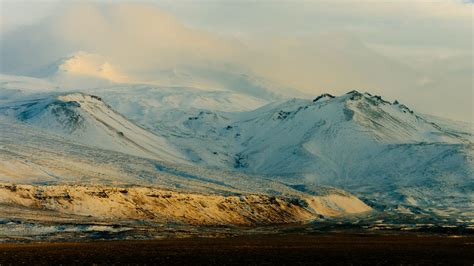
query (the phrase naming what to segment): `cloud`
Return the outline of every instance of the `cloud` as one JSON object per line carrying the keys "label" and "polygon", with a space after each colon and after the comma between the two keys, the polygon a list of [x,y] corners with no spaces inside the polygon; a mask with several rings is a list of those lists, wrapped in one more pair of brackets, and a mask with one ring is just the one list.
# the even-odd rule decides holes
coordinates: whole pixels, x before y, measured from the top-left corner
{"label": "cloud", "polygon": [[[19,27],[2,34],[0,53],[0,71],[7,73],[29,73],[69,54],[81,51],[99,55],[114,68],[111,75],[126,76],[128,80],[223,89],[246,86],[243,91],[260,90],[261,86],[251,84],[242,78],[249,76],[268,81],[260,84],[279,84],[275,87],[297,89],[311,95],[327,92],[339,94],[352,89],[366,90],[400,100],[423,112],[472,121],[472,23],[472,5],[449,2],[398,1],[366,2],[343,1],[291,2],[192,2],[160,1],[157,5],[121,3],[117,4],[91,3],[63,4],[51,15],[31,25]],[[96,64],[93,69],[101,66]]]}
{"label": "cloud", "polygon": [[[71,53],[80,50],[101,54],[134,68],[137,64],[143,68],[174,64],[185,58],[190,61],[201,60],[208,58],[224,57],[232,52],[230,46],[215,36],[187,28],[171,16],[152,6],[124,4],[110,5],[78,4],[65,8],[62,13],[38,24],[7,35],[2,42],[4,47],[2,57],[10,58],[6,52],[18,51],[10,61],[19,61],[16,57],[22,52],[27,52],[31,50],[26,57],[30,59],[38,59],[43,63],[43,57],[64,56],[65,51]],[[57,50],[48,52],[45,56],[41,54],[46,50]],[[55,49],[46,49],[47,45],[53,45]],[[15,48],[22,40],[24,43]],[[11,63],[3,67],[12,67]]]}
{"label": "cloud", "polygon": [[68,78],[64,76],[80,76],[103,79],[116,83],[126,83],[131,81],[125,74],[120,72],[117,68],[106,61],[106,59],[99,55],[92,54],[80,51],[65,59],[60,61],[55,72],[52,77],[56,79]]}

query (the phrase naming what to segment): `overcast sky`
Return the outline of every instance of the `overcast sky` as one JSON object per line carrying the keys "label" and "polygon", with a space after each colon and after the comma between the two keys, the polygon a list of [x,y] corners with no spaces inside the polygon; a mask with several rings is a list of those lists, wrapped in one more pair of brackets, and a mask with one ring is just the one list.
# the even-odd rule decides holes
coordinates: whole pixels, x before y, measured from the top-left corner
{"label": "overcast sky", "polygon": [[9,73],[23,73],[79,50],[99,54],[136,79],[148,79],[144,73],[186,65],[225,68],[254,74],[313,95],[327,92],[338,94],[354,89],[381,94],[392,100],[399,99],[419,111],[466,121],[473,121],[473,4],[468,1],[424,1],[418,0],[396,1],[243,1],[231,0],[225,1],[16,1],[0,0],[1,16],[0,26],[1,38],[1,71]]}

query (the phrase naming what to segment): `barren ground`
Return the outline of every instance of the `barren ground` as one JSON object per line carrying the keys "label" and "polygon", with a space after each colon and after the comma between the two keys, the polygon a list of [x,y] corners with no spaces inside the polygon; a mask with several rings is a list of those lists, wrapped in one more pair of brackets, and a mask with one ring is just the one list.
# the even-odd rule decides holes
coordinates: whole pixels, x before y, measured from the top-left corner
{"label": "barren ground", "polygon": [[312,235],[288,234],[286,235],[253,235],[224,238],[189,238],[139,241],[104,241],[73,243],[39,243],[17,244],[0,244],[0,265],[17,264],[127,264],[159,264],[168,265],[172,264],[241,265],[304,265],[365,264],[398,265],[403,264],[432,265],[436,264],[457,265],[474,265],[474,236],[455,237],[411,234],[388,235],[362,234],[322,234]]}

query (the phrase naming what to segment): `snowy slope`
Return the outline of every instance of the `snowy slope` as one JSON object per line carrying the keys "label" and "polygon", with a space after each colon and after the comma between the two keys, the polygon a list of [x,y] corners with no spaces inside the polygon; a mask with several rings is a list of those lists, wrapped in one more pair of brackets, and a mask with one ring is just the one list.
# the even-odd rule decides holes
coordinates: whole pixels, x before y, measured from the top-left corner
{"label": "snowy slope", "polygon": [[430,206],[439,205],[443,208],[454,204],[461,209],[472,210],[474,184],[473,177],[473,145],[470,141],[473,133],[456,131],[429,121],[398,102],[390,103],[377,96],[354,91],[338,97],[323,95],[312,101],[296,99],[271,104],[250,112],[232,114],[212,111],[200,111],[192,115],[173,116],[154,129],[165,136],[197,163],[214,167],[232,169],[254,174],[263,174],[287,182],[331,185],[345,188],[355,193],[366,195],[371,199],[384,198],[383,202],[392,205],[405,204],[413,206]]}
{"label": "snowy slope", "polygon": [[[79,143],[93,149],[103,149],[170,162],[181,166],[188,164],[217,171],[228,171],[253,175],[258,182],[269,179],[284,183],[305,192],[308,187],[326,185],[343,188],[363,198],[376,208],[397,212],[430,214],[474,220],[474,184],[473,175],[474,155],[472,126],[417,113],[402,104],[385,102],[381,97],[355,91],[336,97],[326,94],[311,100],[297,99],[273,101],[247,95],[233,91],[208,91],[190,88],[124,84],[84,89],[88,93],[97,95],[103,99],[80,93],[65,93],[63,89],[41,85],[37,91],[32,85],[37,80],[2,76],[0,114],[7,123],[25,125],[29,129],[40,130],[57,136],[61,136],[69,142]],[[216,182],[220,175],[207,173],[201,176]],[[144,172],[134,168],[140,176],[150,177],[153,170]],[[25,172],[40,173],[18,163]],[[254,181],[245,181],[244,188],[256,186]],[[241,186],[242,179],[236,178],[231,186]],[[193,171],[203,171],[194,169],[183,171],[188,178]],[[15,167],[4,167],[10,175]],[[94,176],[99,181],[109,174],[103,173],[101,178]],[[175,184],[188,182],[180,178]],[[198,185],[194,183],[190,187],[198,190]],[[131,177],[120,176],[126,181]]]}
{"label": "snowy slope", "polygon": [[0,103],[22,100],[33,97],[41,97],[38,95],[50,94],[56,92],[61,90],[54,84],[45,80],[36,78],[21,76],[16,76],[0,74]]}
{"label": "snowy slope", "polygon": [[22,76],[16,76],[0,74],[0,102],[10,102],[34,98],[39,98],[43,95],[77,92],[79,90],[82,92],[99,96],[116,109],[120,111],[125,111],[128,116],[140,115],[141,116],[148,112],[158,115],[164,111],[174,109],[184,110],[199,109],[233,112],[248,111],[255,109],[269,103],[271,100],[252,96],[237,92],[222,90],[204,90],[200,88],[173,86],[166,86],[146,84],[105,84],[89,87],[75,86],[71,88],[62,86],[56,82],[44,79]]}
{"label": "snowy slope", "polygon": [[113,85],[115,86],[104,87],[88,90],[89,93],[100,96],[102,98],[116,110],[123,114],[128,118],[141,125],[148,128],[158,126],[163,120],[168,121],[171,116],[184,113],[194,113],[200,110],[207,110],[227,112],[235,112],[250,111],[269,103],[267,100],[229,91],[207,91],[194,88],[176,87],[164,87],[148,85]]}
{"label": "snowy slope", "polygon": [[92,146],[135,155],[175,162],[185,162],[184,157],[164,139],[136,125],[112,109],[102,101],[100,97],[79,93],[74,93],[59,96],[55,96],[0,105],[0,113],[15,122],[21,122],[68,138],[73,141]]}
{"label": "snowy slope", "polygon": [[[338,189],[320,186],[304,192],[282,183],[258,177],[188,165],[165,162],[99,148],[90,144],[86,145],[80,144],[29,123],[15,123],[12,119],[0,118],[0,213],[7,211],[9,217],[22,214],[14,211],[28,209],[35,212],[55,211],[59,214],[84,215],[98,219],[127,220],[150,220],[161,223],[207,224],[240,224],[302,222],[325,218],[367,213],[373,210],[355,196]],[[45,219],[45,217],[30,217],[28,222]]]}
{"label": "snowy slope", "polygon": [[[222,146],[226,146],[226,153],[232,157],[240,153],[243,157],[256,156],[248,159],[253,162],[244,169],[268,172],[272,174],[280,174],[291,173],[295,170],[288,166],[294,159],[300,163],[309,157],[326,157],[334,156],[331,161],[340,161],[346,152],[357,151],[362,154],[377,152],[378,147],[392,145],[430,143],[440,143],[450,145],[468,145],[471,141],[462,135],[443,128],[415,114],[404,105],[388,103],[376,96],[352,92],[339,97],[325,96],[314,101],[298,99],[273,103],[253,111],[240,113],[221,112],[210,110],[200,110],[177,113],[164,117],[156,131],[164,134],[164,132],[186,135],[193,133],[202,145],[203,150],[196,150],[196,153],[211,153],[223,151]],[[186,147],[187,140],[179,137],[175,139],[170,138],[177,146]],[[286,162],[282,170],[276,166],[282,161]],[[301,165],[297,165],[298,172],[302,171]],[[239,164],[235,161],[230,160],[231,165]],[[211,159],[208,164],[214,164]]]}

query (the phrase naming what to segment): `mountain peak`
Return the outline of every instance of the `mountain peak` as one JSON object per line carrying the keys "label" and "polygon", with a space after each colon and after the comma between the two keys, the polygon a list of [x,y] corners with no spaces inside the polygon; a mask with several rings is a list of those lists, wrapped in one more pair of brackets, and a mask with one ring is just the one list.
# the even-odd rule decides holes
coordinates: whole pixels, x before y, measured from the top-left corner
{"label": "mountain peak", "polygon": [[356,90],[353,90],[348,92],[345,94],[351,95],[355,95],[359,96],[363,94],[361,93],[360,92]]}
{"label": "mountain peak", "polygon": [[[345,97],[346,100],[356,101],[362,99],[366,101],[372,105],[377,105],[381,104],[392,105],[390,102],[383,99],[382,96],[376,95],[372,95],[371,93],[367,92],[362,93],[358,91],[354,90],[353,90],[340,97]],[[393,105],[401,105],[398,101],[394,101]]]}
{"label": "mountain peak", "polygon": [[103,56],[82,51],[78,51],[67,56],[59,59],[53,63],[46,66],[30,74],[36,77],[47,78],[66,85],[77,84],[75,83],[82,84],[81,80],[90,82],[94,80],[99,81],[99,80],[116,83],[124,83],[129,82],[128,76],[111,63]]}
{"label": "mountain peak", "polygon": [[339,100],[344,102],[351,101],[357,101],[362,100],[373,106],[377,106],[381,104],[386,105],[392,105],[399,106],[399,108],[404,110],[407,112],[414,113],[409,108],[402,104],[397,100],[392,103],[382,98],[382,96],[372,94],[368,92],[360,92],[356,90],[353,90],[339,96],[334,96],[328,93],[324,93],[318,96],[312,100],[313,103],[320,102],[325,100],[334,99]]}
{"label": "mountain peak", "polygon": [[328,98],[329,99],[335,98],[336,97],[328,93],[324,93],[320,95],[313,100],[313,102],[316,102],[321,100],[322,99]]}
{"label": "mountain peak", "polygon": [[72,74],[77,75],[89,76],[103,79],[118,83],[125,82],[128,80],[127,76],[123,73],[122,73],[114,66],[110,63],[103,57],[99,55],[80,51],[75,53],[71,56],[66,59],[63,59],[61,64],[58,67],[58,72],[63,72]]}
{"label": "mountain peak", "polygon": [[95,102],[95,103],[99,102],[103,103],[102,100],[102,98],[97,96],[84,93],[80,92],[74,92],[76,93],[71,93],[58,96],[57,95],[57,99],[62,101],[69,102],[73,102],[71,101],[78,102],[91,102],[91,103]]}
{"label": "mountain peak", "polygon": [[79,92],[60,95],[52,95],[48,97],[15,103],[10,105],[0,106],[0,114],[4,114],[23,123],[82,144],[133,155],[175,162],[185,162],[181,153],[176,149],[168,144],[164,138],[150,132],[134,123],[116,111],[97,96]]}

